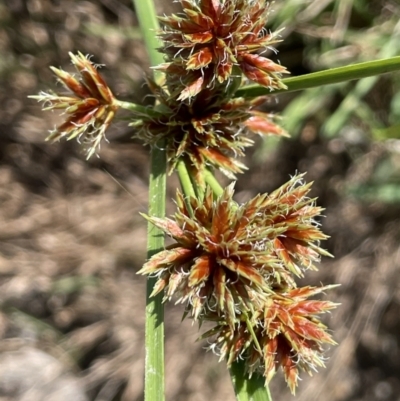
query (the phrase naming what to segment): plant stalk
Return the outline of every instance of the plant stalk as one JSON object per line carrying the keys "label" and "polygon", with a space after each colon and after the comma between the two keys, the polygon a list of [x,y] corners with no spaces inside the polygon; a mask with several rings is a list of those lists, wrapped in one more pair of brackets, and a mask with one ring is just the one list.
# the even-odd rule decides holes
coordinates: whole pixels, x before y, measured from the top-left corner
{"label": "plant stalk", "polygon": [[[165,401],[164,357],[164,308],[162,302],[163,292],[152,298],[150,296],[157,278],[148,278],[146,295],[145,352],[145,401]],[[157,145],[152,147],[149,187],[149,208],[148,212],[149,216],[165,217],[166,187],[166,173],[167,165],[164,141],[160,141]],[[155,33],[159,28],[153,0],[132,0],[134,5],[150,60],[152,66],[163,62],[162,55],[156,49],[160,47],[160,43]],[[148,258],[164,248],[164,235],[162,231],[149,223],[148,228]],[[161,74],[157,74],[154,79],[159,80]]]}
{"label": "plant stalk", "polygon": [[196,198],[196,195],[189,172],[184,161],[182,159],[178,161],[176,169],[184,195],[187,197],[191,197]]}
{"label": "plant stalk", "polygon": [[131,102],[116,100],[115,102],[116,106],[120,107],[120,108],[132,111],[134,113],[139,116],[149,116],[154,118],[158,118],[162,116],[163,116],[163,114],[155,110],[153,106],[145,106],[137,104]]}
{"label": "plant stalk", "polygon": [[251,378],[246,377],[248,376],[245,370],[245,362],[242,360],[238,360],[231,365],[230,372],[236,396],[238,401],[272,401],[272,400],[268,386],[266,386],[264,378],[254,373]]}
{"label": "plant stalk", "polygon": [[223,189],[217,180],[212,172],[207,169],[205,172],[204,176],[206,183],[210,186],[213,191],[215,197],[221,196],[223,192]]}
{"label": "plant stalk", "polygon": [[[164,63],[163,55],[157,49],[161,47],[162,43],[156,35],[156,32],[160,29],[155,8],[154,1],[152,0],[132,0],[140,25],[141,30],[150,61],[151,65],[154,66]],[[165,75],[161,72],[156,70],[157,71],[152,71],[157,82]]]}
{"label": "plant stalk", "polygon": [[185,200],[186,206],[192,218],[194,215],[190,200],[190,198],[196,198],[195,188],[192,184],[192,180],[191,179],[190,174],[184,161],[182,159],[178,161],[176,168]]}
{"label": "plant stalk", "polygon": [[[158,278],[151,277],[147,278],[146,300],[145,349],[146,354],[145,363],[145,401],[162,401],[165,399],[164,368],[164,306],[162,302],[163,296],[163,291],[150,299],[150,295]],[[151,168],[149,186],[149,206],[148,213],[150,216],[165,217],[166,179],[166,160],[165,153],[163,149],[163,143],[159,143],[160,148],[153,146],[151,153]],[[162,231],[150,223],[148,223],[148,239],[147,254],[148,260],[155,254],[164,249],[164,235]]]}

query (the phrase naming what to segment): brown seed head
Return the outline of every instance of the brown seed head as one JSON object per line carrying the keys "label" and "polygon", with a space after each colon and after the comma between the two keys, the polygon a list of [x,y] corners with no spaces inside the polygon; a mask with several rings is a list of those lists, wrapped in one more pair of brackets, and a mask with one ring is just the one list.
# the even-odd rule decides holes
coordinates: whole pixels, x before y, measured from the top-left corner
{"label": "brown seed head", "polygon": [[141,119],[132,124],[137,128],[137,136],[146,143],[153,145],[157,143],[161,138],[165,138],[167,153],[171,172],[175,168],[177,161],[183,158],[193,169],[192,173],[199,183],[202,184],[202,173],[207,165],[218,168],[231,178],[235,178],[235,173],[241,173],[246,167],[236,159],[244,154],[244,149],[252,145],[253,141],[248,136],[249,132],[257,133],[263,135],[286,135],[285,131],[276,124],[276,117],[271,114],[255,110],[256,107],[265,101],[265,97],[249,100],[242,98],[226,99],[223,91],[213,90],[202,90],[190,104],[180,101],[177,96],[171,96],[169,92],[158,86],[153,82],[149,82],[157,101],[156,110],[160,111],[159,117],[139,115]]}
{"label": "brown seed head", "polygon": [[212,338],[210,347],[219,353],[221,360],[226,359],[229,366],[240,357],[245,359],[248,374],[260,373],[266,378],[266,385],[272,379],[278,367],[281,367],[290,390],[294,394],[298,382],[299,370],[305,371],[311,375],[319,367],[324,367],[323,344],[332,345],[336,344],[328,333],[325,325],[320,322],[318,315],[329,311],[338,305],[329,301],[309,300],[308,298],[335,286],[327,286],[325,287],[306,287],[292,289],[286,292],[278,293],[269,297],[262,307],[254,313],[249,313],[242,317],[242,321],[233,328],[225,322],[219,322],[216,327],[202,335],[201,338]]}
{"label": "brown seed head", "polygon": [[31,96],[44,103],[44,110],[50,110],[57,109],[64,110],[67,117],[64,122],[53,130],[47,138],[47,140],[56,141],[64,137],[68,140],[76,138],[86,144],[88,158],[94,154],[98,149],[103,138],[105,138],[105,132],[112,120],[118,107],[111,91],[97,70],[96,66],[86,57],[80,53],[77,55],[70,53],[71,60],[78,72],[78,79],[72,75],[64,71],[54,67],[50,67],[64,87],[73,93],[74,96],[60,96],[56,94],[42,92],[37,96]]}
{"label": "brown seed head", "polygon": [[271,294],[296,286],[291,273],[301,274],[302,270],[310,267],[318,258],[318,253],[325,253],[317,244],[320,239],[327,238],[320,231],[313,219],[320,211],[306,195],[309,190],[309,185],[303,185],[299,177],[295,177],[271,195],[260,195],[239,206],[233,199],[233,184],[226,188],[221,196],[214,200],[211,190],[207,190],[204,200],[190,199],[191,209],[187,208],[182,194],[178,192],[177,197],[178,210],[173,219],[148,217],[148,220],[175,240],[174,244],[151,258],[138,273],[156,275],[158,279],[153,292],[153,296],[166,288],[166,300],[176,295],[179,301],[186,304],[195,319],[202,318],[212,312],[225,321],[232,328],[237,324],[244,309],[256,310],[266,303]]}
{"label": "brown seed head", "polygon": [[[159,68],[174,74],[183,87],[180,97],[181,100],[193,97],[202,90],[229,81],[242,72],[247,78],[271,89],[286,88],[280,79],[281,73],[288,73],[285,68],[262,55],[275,44],[280,41],[277,33],[272,33],[265,30],[270,8],[269,4],[264,0],[251,1],[247,0],[180,0],[184,11],[179,14],[160,18],[164,28],[160,36],[164,43],[164,47],[160,50],[166,55],[167,64]],[[177,69],[184,69],[187,74],[176,74]]]}

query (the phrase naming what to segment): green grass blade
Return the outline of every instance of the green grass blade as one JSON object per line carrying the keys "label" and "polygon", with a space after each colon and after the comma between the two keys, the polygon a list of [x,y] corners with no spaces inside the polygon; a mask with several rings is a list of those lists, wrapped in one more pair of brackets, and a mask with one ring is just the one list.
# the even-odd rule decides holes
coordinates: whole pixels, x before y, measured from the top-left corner
{"label": "green grass blade", "polygon": [[[148,278],[147,283],[146,306],[146,321],[145,328],[146,332],[145,343],[146,356],[145,363],[145,401],[163,401],[165,397],[164,362],[164,310],[162,302],[163,293],[161,293],[151,299],[150,296],[155,282],[155,278]],[[167,163],[164,143],[159,143],[153,147],[151,153],[151,161],[149,187],[149,215],[159,217],[165,217],[166,179],[166,173]],[[156,50],[160,45],[158,38],[154,34],[159,28],[153,0],[132,0],[138,17],[151,64],[156,65],[163,62],[162,54]],[[149,223],[148,228],[148,258],[164,248],[164,233]],[[159,75],[154,77],[158,79]]]}
{"label": "green grass blade", "polygon": [[337,84],[335,85],[330,85],[318,88],[313,88],[306,90],[297,96],[286,106],[281,115],[282,117],[282,124],[286,131],[289,132],[291,137],[296,137],[300,132],[306,120],[310,118],[313,114],[314,116],[327,106],[338,89],[337,86],[346,84]]}
{"label": "green grass blade", "polygon": [[[323,134],[328,137],[334,137],[340,131],[351,116],[358,107],[362,98],[371,90],[378,80],[377,75],[372,77],[366,78],[359,81],[345,98],[335,112],[331,114],[331,115],[322,127]],[[391,57],[397,54],[399,50],[400,34],[393,33],[391,38],[383,47],[380,53],[380,56],[386,58]],[[399,58],[398,56],[393,58]]]}
{"label": "green grass blade", "polygon": [[355,64],[326,70],[294,77],[283,79],[282,81],[288,88],[284,90],[277,90],[272,92],[267,88],[257,85],[251,85],[240,88],[234,95],[240,97],[251,97],[297,91],[315,87],[349,81],[397,71],[400,71],[400,56],[391,58]]}

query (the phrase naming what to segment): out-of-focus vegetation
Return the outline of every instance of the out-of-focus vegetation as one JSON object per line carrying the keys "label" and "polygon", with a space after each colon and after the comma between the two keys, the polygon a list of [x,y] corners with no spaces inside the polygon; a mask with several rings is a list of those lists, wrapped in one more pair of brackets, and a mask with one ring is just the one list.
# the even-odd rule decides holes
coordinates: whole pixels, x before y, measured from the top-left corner
{"label": "out-of-focus vegetation", "polygon": [[[78,400],[127,401],[142,399],[144,282],[134,275],[144,261],[145,224],[137,213],[147,208],[147,151],[133,141],[123,118],[109,131],[110,144],[103,146],[100,158],[87,162],[74,143],[44,144],[46,133],[58,120],[57,114],[45,113],[28,96],[46,88],[57,88],[48,65],[70,69],[68,50],[92,54],[95,62],[107,65],[102,70],[115,94],[122,99],[149,102],[143,78],[149,67],[130,0],[71,1],[67,0],[3,0],[0,4],[0,300],[0,400]],[[238,198],[246,199],[260,191],[271,191],[297,171],[308,171],[307,180],[315,180],[313,194],[325,208],[324,231],[332,235],[327,247],[337,258],[323,262],[319,273],[311,274],[311,283],[342,283],[332,298],[343,305],[333,313],[329,322],[339,346],[328,351],[327,369],[319,372],[311,382],[304,376],[297,398],[301,400],[397,400],[400,389],[400,318],[398,312],[400,301],[400,120],[399,73],[273,97],[267,107],[282,114],[282,122],[293,139],[261,143],[247,159],[252,172],[238,178]],[[271,29],[284,28],[277,58],[293,75],[400,54],[400,4],[395,0],[276,0],[271,20]],[[204,344],[194,343],[198,330],[189,323],[180,324],[180,312],[167,308],[167,400],[235,399],[227,373],[211,353],[204,354]],[[277,375],[271,386],[277,400],[291,399]],[[177,183],[172,177],[170,195]],[[167,7],[159,1],[160,13]]]}

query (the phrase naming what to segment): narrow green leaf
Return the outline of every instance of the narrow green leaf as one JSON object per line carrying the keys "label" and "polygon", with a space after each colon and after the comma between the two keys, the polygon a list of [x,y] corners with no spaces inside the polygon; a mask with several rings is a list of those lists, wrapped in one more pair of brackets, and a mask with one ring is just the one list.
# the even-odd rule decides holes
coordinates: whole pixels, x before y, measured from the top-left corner
{"label": "narrow green leaf", "polygon": [[400,139],[400,124],[396,124],[385,128],[377,128],[372,130],[373,138],[376,140],[385,140],[394,138],[396,139]]}
{"label": "narrow green leaf", "polygon": [[314,88],[306,90],[294,98],[284,110],[282,113],[282,124],[286,131],[289,132],[291,137],[296,137],[304,126],[304,122],[311,116],[315,116],[319,112],[330,102],[337,89],[337,85],[331,85],[318,88]]}
{"label": "narrow green leaf", "polygon": [[[360,80],[348,94],[334,113],[332,113],[323,126],[322,130],[325,136],[330,137],[334,137],[343,127],[354,112],[359,106],[362,98],[371,90],[378,80],[377,76],[370,77]],[[393,33],[391,38],[382,48],[379,55],[387,60],[391,60],[386,57],[391,57],[397,54],[399,50],[400,34]],[[400,57],[394,57],[395,59]]]}
{"label": "narrow green leaf", "polygon": [[278,94],[284,92],[290,92],[297,91],[320,86],[332,84],[364,78],[400,70],[400,56],[391,58],[354,64],[348,66],[335,68],[290,78],[283,79],[282,81],[288,88],[284,90],[276,90],[271,92],[268,88],[263,87],[259,85],[250,85],[239,89],[235,95],[238,97],[253,97],[271,94]]}

